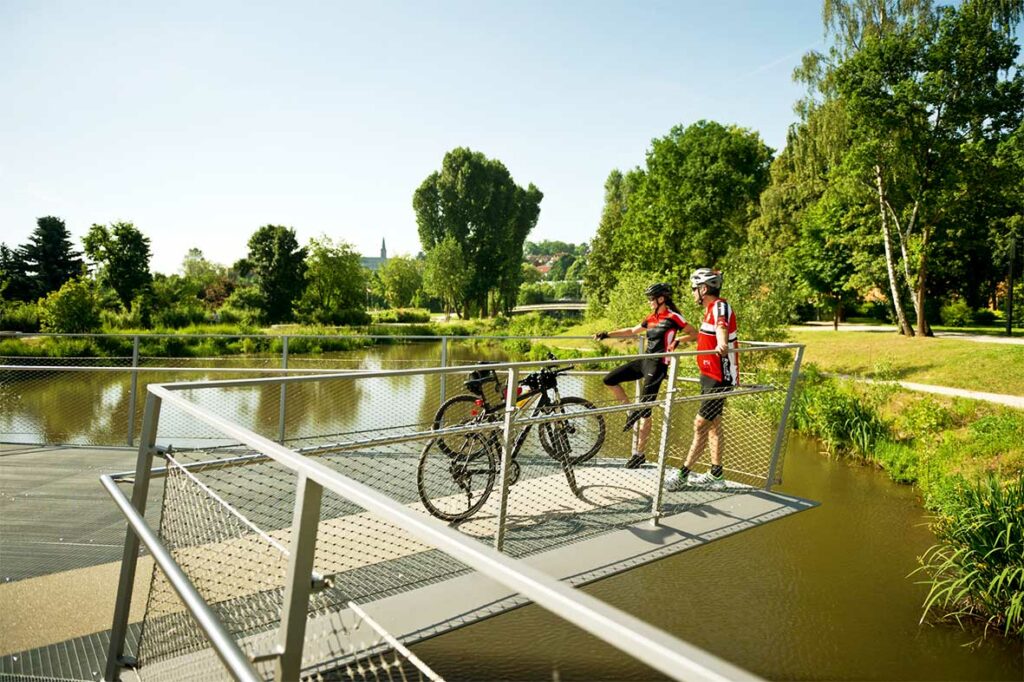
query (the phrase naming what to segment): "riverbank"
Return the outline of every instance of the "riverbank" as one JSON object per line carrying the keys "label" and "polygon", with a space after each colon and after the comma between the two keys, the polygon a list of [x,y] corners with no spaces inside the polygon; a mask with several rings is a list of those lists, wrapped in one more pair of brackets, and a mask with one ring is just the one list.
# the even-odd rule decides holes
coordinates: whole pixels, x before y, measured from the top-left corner
{"label": "riverbank", "polygon": [[912,394],[891,384],[866,384],[824,376],[810,366],[800,379],[791,414],[794,429],[820,439],[829,455],[850,458],[881,468],[896,482],[917,486],[926,508],[934,513],[932,528],[939,542],[922,557],[918,578],[930,581],[931,590],[925,606],[925,617],[980,620],[990,630],[1016,639],[1024,636],[1024,415],[1022,411],[973,400]]}

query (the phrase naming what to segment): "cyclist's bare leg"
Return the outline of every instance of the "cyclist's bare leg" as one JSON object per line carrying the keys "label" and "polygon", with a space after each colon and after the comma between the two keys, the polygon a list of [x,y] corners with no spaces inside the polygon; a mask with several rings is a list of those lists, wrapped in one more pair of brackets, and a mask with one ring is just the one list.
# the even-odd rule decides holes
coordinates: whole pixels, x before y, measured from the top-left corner
{"label": "cyclist's bare leg", "polygon": [[722,452],[724,448],[724,436],[722,426],[722,418],[720,415],[710,422],[710,428],[708,432],[708,440],[712,465],[719,466],[722,464]]}
{"label": "cyclist's bare leg", "polygon": [[608,387],[612,394],[614,399],[616,400],[621,404],[626,404],[631,402],[622,386],[617,384]]}
{"label": "cyclist's bare leg", "polygon": [[651,417],[644,417],[639,422],[639,429],[637,439],[637,452],[644,454],[647,440],[652,429],[653,421]]}
{"label": "cyclist's bare leg", "polygon": [[[686,459],[684,465],[687,469],[691,469],[695,465],[697,460],[702,453],[708,440],[708,433],[713,424],[701,416],[697,415],[694,422],[694,436]],[[720,461],[721,455],[719,451],[718,456]]]}

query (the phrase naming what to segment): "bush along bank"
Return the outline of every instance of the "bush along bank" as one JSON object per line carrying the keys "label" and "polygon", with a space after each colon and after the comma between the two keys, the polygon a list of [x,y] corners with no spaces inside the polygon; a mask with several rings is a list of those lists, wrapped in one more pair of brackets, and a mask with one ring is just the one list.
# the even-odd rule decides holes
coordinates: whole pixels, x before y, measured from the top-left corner
{"label": "bush along bank", "polygon": [[922,617],[932,614],[958,621],[982,621],[985,633],[997,631],[1009,637],[1024,638],[1024,412],[964,399],[941,400],[910,393],[891,385],[867,385],[825,377],[810,366],[801,378],[791,411],[794,429],[820,439],[830,454],[856,458],[883,468],[894,481],[919,487],[926,506],[935,514],[932,527],[938,541],[922,558],[917,574],[931,586]]}

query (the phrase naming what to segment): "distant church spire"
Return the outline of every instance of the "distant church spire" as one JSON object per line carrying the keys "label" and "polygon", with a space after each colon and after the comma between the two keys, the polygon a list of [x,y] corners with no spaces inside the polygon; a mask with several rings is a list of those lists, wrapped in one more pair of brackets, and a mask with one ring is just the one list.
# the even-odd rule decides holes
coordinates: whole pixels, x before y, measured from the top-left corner
{"label": "distant church spire", "polygon": [[382,244],[381,248],[380,255],[381,260],[386,260],[387,258],[386,244],[384,239],[382,237]]}

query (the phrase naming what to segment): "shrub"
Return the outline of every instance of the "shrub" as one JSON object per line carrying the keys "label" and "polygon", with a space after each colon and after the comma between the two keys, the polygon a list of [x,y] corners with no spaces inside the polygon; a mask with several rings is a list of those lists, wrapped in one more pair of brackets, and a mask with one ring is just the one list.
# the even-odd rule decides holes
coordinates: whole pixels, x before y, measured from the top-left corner
{"label": "shrub", "polygon": [[39,306],[34,303],[18,301],[0,301],[0,330],[4,331],[31,332],[40,332]]}
{"label": "shrub", "polygon": [[207,318],[207,313],[204,307],[196,300],[190,300],[181,302],[153,313],[152,320],[156,325],[173,329],[178,329],[192,325],[203,323]]}
{"label": "shrub", "polygon": [[1001,485],[996,476],[990,475],[973,486],[962,480],[954,484],[944,499],[945,503],[933,525],[938,541],[921,559],[921,570],[928,574],[931,586],[924,608],[926,614],[934,609],[943,609],[943,616],[956,619],[977,618],[988,627],[999,627],[1007,636],[1024,637],[1024,493],[1024,475]]}
{"label": "shrub", "polygon": [[527,305],[540,304],[545,302],[547,289],[543,284],[539,283],[523,284],[519,290],[517,297],[517,305]]}
{"label": "shrub", "polygon": [[59,333],[85,333],[98,331],[101,327],[99,304],[91,283],[83,278],[75,278],[67,282],[57,291],[52,292],[40,301],[40,325],[43,331]]}
{"label": "shrub", "polygon": [[894,442],[887,439],[882,439],[877,442],[870,458],[884,469],[892,480],[898,483],[911,484],[917,482],[919,458],[917,451],[913,446],[907,444]]}
{"label": "shrub", "polygon": [[965,301],[961,299],[957,299],[942,307],[940,311],[940,316],[943,324],[952,327],[964,327],[968,326],[972,323],[973,318],[971,309]]}
{"label": "shrub", "polygon": [[841,384],[835,380],[824,377],[809,367],[799,386],[792,410],[793,424],[795,428],[820,438],[830,452],[851,451],[866,457],[870,454],[879,440],[889,435],[888,429],[874,404],[850,387]]}
{"label": "shrub", "polygon": [[372,323],[376,324],[389,323],[428,323],[430,320],[430,314],[427,310],[411,308],[402,308],[377,311],[372,314]]}
{"label": "shrub", "polygon": [[972,317],[974,324],[982,326],[991,325],[995,323],[996,319],[996,315],[994,311],[986,308],[979,308],[973,312]]}

